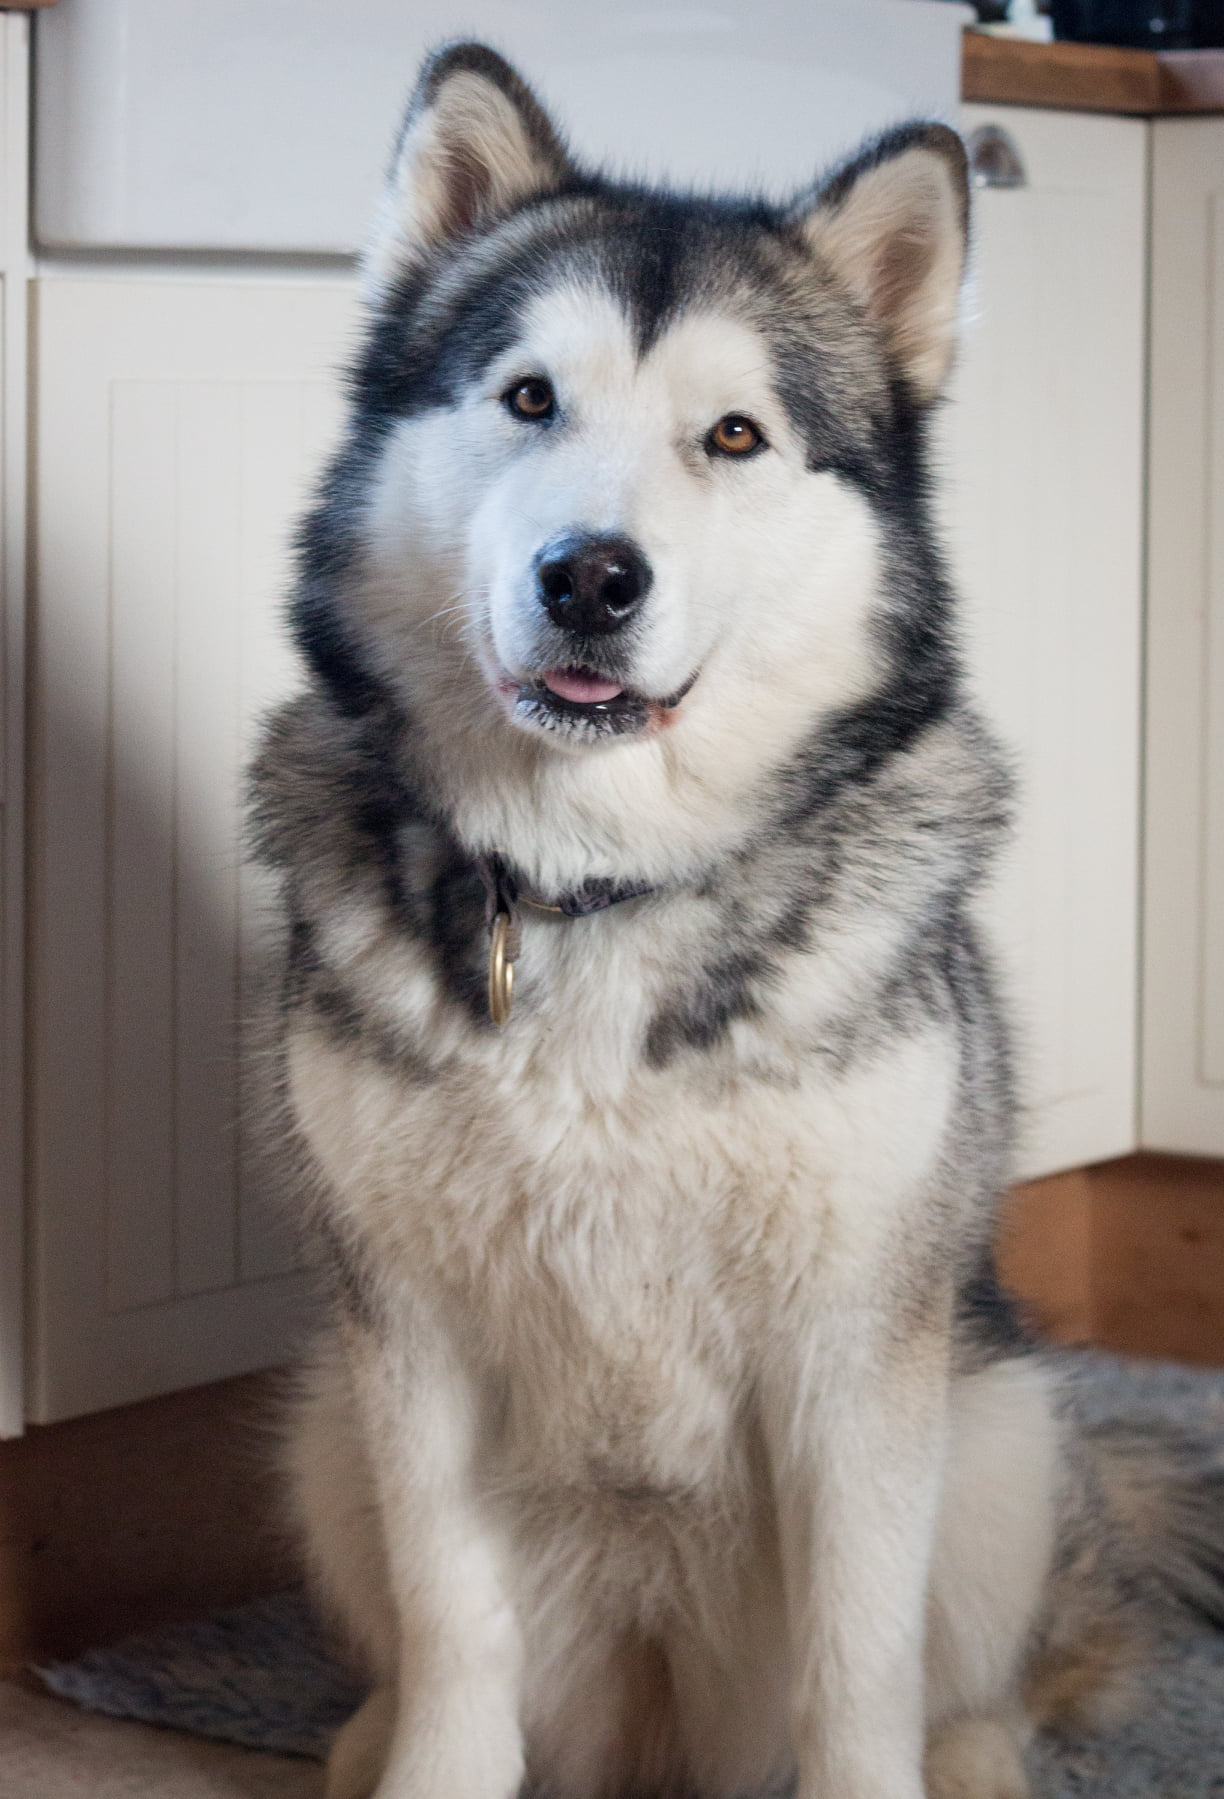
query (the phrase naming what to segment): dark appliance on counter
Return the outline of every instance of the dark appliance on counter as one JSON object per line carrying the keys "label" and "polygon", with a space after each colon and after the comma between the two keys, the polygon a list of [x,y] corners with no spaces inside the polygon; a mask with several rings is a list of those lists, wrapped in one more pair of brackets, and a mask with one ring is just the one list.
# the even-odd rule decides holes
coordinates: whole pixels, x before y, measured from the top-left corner
{"label": "dark appliance on counter", "polygon": [[1192,41],[1194,46],[1199,48],[1224,47],[1224,0],[1192,0]]}
{"label": "dark appliance on counter", "polygon": [[1224,0],[1052,0],[1051,11],[1056,37],[1064,40],[1157,50],[1176,50],[1224,46]]}

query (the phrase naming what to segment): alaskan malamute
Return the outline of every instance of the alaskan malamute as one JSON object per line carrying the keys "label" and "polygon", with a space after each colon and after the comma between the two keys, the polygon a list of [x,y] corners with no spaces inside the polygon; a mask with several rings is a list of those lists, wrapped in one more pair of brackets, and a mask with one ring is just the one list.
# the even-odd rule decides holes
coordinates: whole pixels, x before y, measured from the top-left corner
{"label": "alaskan malamute", "polygon": [[258,841],[283,881],[290,947],[284,1029],[285,1090],[312,1169],[306,1211],[332,1281],[334,1323],[307,1379],[293,1434],[293,1481],[315,1575],[373,1680],[372,1696],[338,1738],[328,1776],[332,1799],[510,1799],[524,1781],[551,1799],[736,1799],[797,1784],[801,1799],[1007,1799],[1026,1793],[1021,1750],[1035,1723],[1099,1711],[1133,1662],[1145,1614],[1168,1592],[1219,1612],[1222,1529],[1182,1459],[1081,1429],[994,1279],[991,1243],[1013,1127],[1006,1030],[968,904],[1008,817],[1008,779],[962,692],[950,590],[930,519],[923,439],[951,362],[966,242],[967,172],[959,138],[939,124],[897,128],[793,204],[696,197],[619,184],[575,166],[531,92],[488,48],[461,43],[430,60],[411,102],[364,277],[369,329],[353,375],[348,436],[303,531],[294,620],[310,690],[272,721],[255,774]]}

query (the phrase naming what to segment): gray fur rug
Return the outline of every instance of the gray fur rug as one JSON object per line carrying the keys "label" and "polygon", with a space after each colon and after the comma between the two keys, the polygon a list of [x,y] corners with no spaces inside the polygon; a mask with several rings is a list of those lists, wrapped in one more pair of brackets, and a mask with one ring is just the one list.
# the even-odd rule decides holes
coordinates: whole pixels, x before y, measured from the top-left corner
{"label": "gray fur rug", "polygon": [[[170,1727],[258,1749],[322,1758],[335,1729],[359,1702],[362,1690],[337,1663],[303,1596],[288,1592],[221,1613],[201,1622],[166,1628],[37,1672],[52,1691],[96,1712]],[[1224,1799],[1224,1634],[1189,1625],[1166,1640],[1146,1682],[1148,1705],[1124,1730],[1078,1742],[1039,1741],[1029,1762],[1037,1799]],[[1173,1423],[1224,1446],[1224,1374],[1092,1354],[1077,1357],[1076,1383],[1083,1408],[1095,1419],[1125,1419],[1129,1424]]]}

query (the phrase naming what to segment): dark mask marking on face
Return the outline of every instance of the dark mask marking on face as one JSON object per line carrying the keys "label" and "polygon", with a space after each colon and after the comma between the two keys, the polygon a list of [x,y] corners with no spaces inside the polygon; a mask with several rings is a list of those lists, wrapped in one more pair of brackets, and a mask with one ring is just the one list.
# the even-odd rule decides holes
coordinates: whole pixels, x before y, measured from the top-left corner
{"label": "dark mask marking on face", "polygon": [[300,579],[292,610],[298,642],[338,708],[352,717],[378,710],[393,718],[402,706],[379,675],[344,596],[361,563],[362,501],[385,434],[396,419],[451,403],[519,333],[524,309],[558,282],[577,279],[605,287],[624,305],[644,352],[689,304],[739,317],[760,333],[775,368],[775,386],[814,471],[832,471],[861,491],[879,523],[886,561],[879,631],[883,671],[875,695],[822,722],[782,778],[797,818],[828,805],[846,783],[859,782],[946,712],[957,696],[958,674],[948,635],[949,591],[928,518],[922,415],[863,320],[823,277],[791,227],[764,203],[690,199],[575,177],[559,194],[520,209],[504,228],[505,252],[498,255],[496,231],[480,240],[478,257],[463,242],[406,273],[377,314],[353,373],[351,433],[299,538]]}

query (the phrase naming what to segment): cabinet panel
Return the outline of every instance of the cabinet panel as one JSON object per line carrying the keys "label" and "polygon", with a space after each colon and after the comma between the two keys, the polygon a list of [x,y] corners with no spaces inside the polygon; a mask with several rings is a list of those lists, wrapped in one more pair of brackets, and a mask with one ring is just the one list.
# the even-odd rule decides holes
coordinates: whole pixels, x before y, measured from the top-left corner
{"label": "cabinet panel", "polygon": [[1003,108],[967,107],[961,129],[995,122],[1013,135],[1026,170],[1024,187],[976,191],[973,274],[962,358],[947,421],[948,524],[953,560],[966,602],[972,680],[983,704],[1014,756],[1020,791],[1018,828],[987,904],[1020,1025],[1026,1117],[1021,1172],[1032,1177],[1134,1148],[1143,470],[1147,137],[1142,121]]}
{"label": "cabinet panel", "polygon": [[242,866],[240,791],[253,721],[292,681],[292,662],[279,634],[288,532],[339,417],[331,366],[343,352],[353,308],[347,282],[196,280],[44,279],[37,291],[37,602],[34,999],[36,1031],[33,1095],[34,1416],[50,1419],[245,1370],[284,1357],[304,1296],[287,1235],[276,1223],[251,1144],[248,1037],[258,978],[259,881]]}
{"label": "cabinet panel", "polygon": [[1153,127],[1153,220],[1147,745],[1144,883],[1143,1143],[1154,1149],[1224,1155],[1224,494],[1224,120],[1156,120]]}
{"label": "cabinet panel", "polygon": [[0,1437],[18,1433],[23,1423],[24,1258],[23,1115],[24,1000],[23,938],[24,834],[24,710],[26,425],[26,223],[29,51],[29,22],[24,15],[0,13]]}

